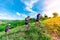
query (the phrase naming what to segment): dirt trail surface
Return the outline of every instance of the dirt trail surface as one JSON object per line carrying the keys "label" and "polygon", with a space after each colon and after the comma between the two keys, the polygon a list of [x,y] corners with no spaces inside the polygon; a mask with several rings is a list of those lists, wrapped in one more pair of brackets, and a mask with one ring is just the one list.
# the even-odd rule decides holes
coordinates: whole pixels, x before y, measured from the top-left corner
{"label": "dirt trail surface", "polygon": [[56,33],[52,33],[52,39],[55,40],[60,40],[60,38]]}

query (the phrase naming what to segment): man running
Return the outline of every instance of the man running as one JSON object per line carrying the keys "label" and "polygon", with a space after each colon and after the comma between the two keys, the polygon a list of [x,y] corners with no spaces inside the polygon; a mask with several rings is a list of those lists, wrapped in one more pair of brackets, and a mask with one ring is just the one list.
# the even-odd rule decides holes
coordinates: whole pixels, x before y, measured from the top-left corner
{"label": "man running", "polygon": [[40,23],[40,21],[39,21],[41,17],[41,14],[37,14],[36,23],[37,28],[38,27]]}
{"label": "man running", "polygon": [[28,16],[25,18],[25,22],[26,28],[25,30],[29,30],[28,29],[30,25],[29,23],[30,17],[30,16]]}
{"label": "man running", "polygon": [[5,29],[5,35],[7,35],[7,33],[9,30],[10,27],[11,29],[11,24],[8,24]]}

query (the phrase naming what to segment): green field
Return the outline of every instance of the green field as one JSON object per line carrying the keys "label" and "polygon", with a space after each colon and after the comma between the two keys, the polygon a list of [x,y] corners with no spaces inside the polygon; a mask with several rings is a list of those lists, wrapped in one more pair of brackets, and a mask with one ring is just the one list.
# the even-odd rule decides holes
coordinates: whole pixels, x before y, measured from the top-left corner
{"label": "green field", "polygon": [[[29,30],[27,31],[25,31],[26,27],[24,24],[24,20],[18,20],[14,21],[2,21],[2,23],[0,25],[1,25],[0,28],[0,40],[50,40],[51,39],[49,35],[47,34],[46,33],[46,28],[44,27],[42,22],[41,21],[40,27],[36,27],[35,24],[35,22],[31,22],[30,25]],[[6,37],[5,34],[4,29],[8,23],[12,24],[11,25],[11,27]],[[40,29],[41,29],[41,30],[40,31]],[[43,31],[42,32],[42,30],[43,30]]]}

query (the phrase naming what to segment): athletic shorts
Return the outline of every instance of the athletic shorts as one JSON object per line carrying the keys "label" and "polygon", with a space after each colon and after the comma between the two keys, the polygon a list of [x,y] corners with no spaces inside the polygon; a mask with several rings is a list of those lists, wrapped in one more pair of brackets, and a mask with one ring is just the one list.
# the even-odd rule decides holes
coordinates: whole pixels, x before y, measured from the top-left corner
{"label": "athletic shorts", "polygon": [[36,22],[39,22],[39,19],[36,19]]}
{"label": "athletic shorts", "polygon": [[8,32],[8,30],[5,30],[5,32]]}
{"label": "athletic shorts", "polygon": [[27,25],[29,24],[25,22],[25,25]]}

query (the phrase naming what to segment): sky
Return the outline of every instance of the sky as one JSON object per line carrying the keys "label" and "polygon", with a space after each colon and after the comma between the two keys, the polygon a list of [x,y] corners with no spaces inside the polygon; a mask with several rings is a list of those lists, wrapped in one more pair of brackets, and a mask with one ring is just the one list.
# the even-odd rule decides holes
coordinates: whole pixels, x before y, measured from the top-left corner
{"label": "sky", "polygon": [[52,13],[55,12],[57,12],[60,16],[60,0],[0,0],[0,19],[5,20],[20,20],[24,19],[28,16],[30,16],[32,18],[36,18],[36,15],[39,13],[42,15],[46,14],[50,17],[52,17]]}

